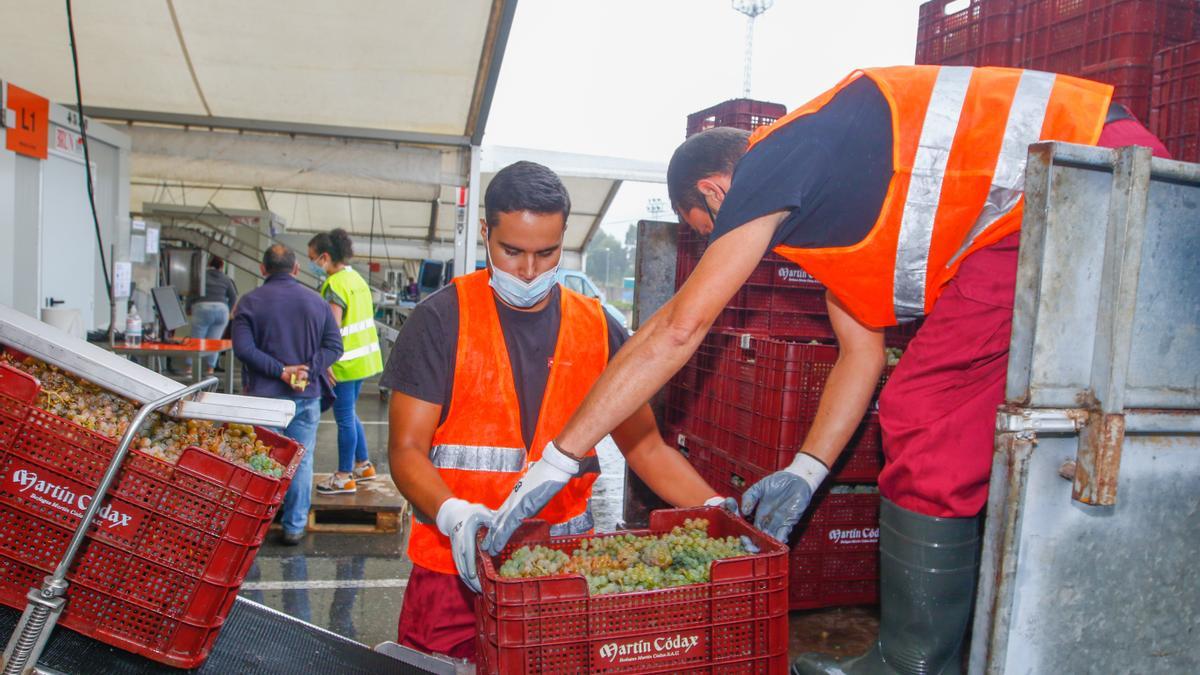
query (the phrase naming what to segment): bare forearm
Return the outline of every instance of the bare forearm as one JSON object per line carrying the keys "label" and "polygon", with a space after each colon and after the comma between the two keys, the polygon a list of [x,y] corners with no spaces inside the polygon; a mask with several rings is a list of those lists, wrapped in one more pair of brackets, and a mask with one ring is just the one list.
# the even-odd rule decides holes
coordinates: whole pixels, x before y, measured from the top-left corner
{"label": "bare forearm", "polygon": [[454,496],[436,469],[426,456],[417,448],[390,448],[389,453],[390,473],[398,489],[418,511],[430,519],[435,518],[443,502]]}
{"label": "bare forearm", "polygon": [[813,424],[800,450],[816,457],[828,466],[832,466],[861,422],[870,402],[884,364],[884,356],[881,350],[878,355],[864,354],[842,355],[832,369],[822,394]]}
{"label": "bare forearm", "polygon": [[679,452],[660,442],[625,456],[628,465],[654,493],[671,505],[677,507],[699,506],[718,493],[703,479]]}
{"label": "bare forearm", "polygon": [[565,453],[579,457],[588,448],[594,447],[615,425],[614,421],[625,420],[648,401],[687,361],[702,340],[707,330],[706,324],[684,334],[669,327],[670,302],[633,336],[617,354],[559,435],[556,445]]}

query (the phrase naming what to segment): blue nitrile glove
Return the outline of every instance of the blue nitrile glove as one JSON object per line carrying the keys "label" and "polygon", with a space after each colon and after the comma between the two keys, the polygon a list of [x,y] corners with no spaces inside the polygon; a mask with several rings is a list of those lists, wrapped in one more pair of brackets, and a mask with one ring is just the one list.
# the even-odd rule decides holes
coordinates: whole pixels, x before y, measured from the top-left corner
{"label": "blue nitrile glove", "polygon": [[580,466],[579,461],[563,453],[551,442],[545,448],[540,459],[532,464],[497,511],[495,521],[483,543],[484,550],[491,555],[498,555],[515,531],[525,519],[535,517],[556,494],[578,473]]}
{"label": "blue nitrile glove", "polygon": [[791,531],[803,515],[809,504],[813,494],[830,471],[819,459],[805,453],[798,453],[789,466],[773,473],[751,486],[745,493],[742,500],[742,513],[749,518],[751,512],[755,514],[755,527],[779,541],[786,542]]}
{"label": "blue nitrile glove", "polygon": [[457,498],[449,498],[442,504],[436,517],[436,523],[440,532],[450,538],[454,562],[459,575],[463,582],[477,593],[482,592],[477,574],[476,553],[477,532],[482,527],[491,527],[496,513],[482,505]]}

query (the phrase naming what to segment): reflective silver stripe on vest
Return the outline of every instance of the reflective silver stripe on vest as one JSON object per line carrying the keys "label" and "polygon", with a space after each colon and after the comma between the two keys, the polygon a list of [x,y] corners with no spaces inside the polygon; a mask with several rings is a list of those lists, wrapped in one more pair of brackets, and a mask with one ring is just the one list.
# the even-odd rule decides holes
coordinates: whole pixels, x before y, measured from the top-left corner
{"label": "reflective silver stripe on vest", "polygon": [[340,333],[343,338],[369,329],[374,326],[374,318],[370,319],[367,319],[345,326],[340,329]]}
{"label": "reflective silver stripe on vest", "polygon": [[437,445],[430,450],[430,460],[438,469],[456,469],[461,470],[514,473],[524,471],[526,463],[526,450],[522,448],[460,445]]}
{"label": "reflective silver stripe on vest", "polygon": [[594,528],[594,519],[591,510],[591,502],[589,499],[587,508],[583,513],[562,523],[551,525],[550,530],[551,536],[559,536],[581,534],[588,532]]}
{"label": "reflective silver stripe on vest", "polygon": [[1040,139],[1048,104],[1056,81],[1056,74],[1025,70],[1021,76],[1009,114],[999,156],[993,176],[991,188],[981,213],[959,249],[951,260],[950,265],[961,257],[987,228],[1014,209],[1023,194],[1025,169],[1029,146]]}
{"label": "reflective silver stripe on vest", "polygon": [[372,343],[346,352],[337,361],[342,362],[352,360],[368,355],[374,352],[380,351],[380,347],[377,341]]}
{"label": "reflective silver stripe on vest", "polygon": [[924,119],[913,166],[911,179],[901,219],[894,275],[893,304],[897,319],[911,319],[924,315],[926,276],[931,241],[947,163],[962,111],[973,68],[966,67],[941,66]]}

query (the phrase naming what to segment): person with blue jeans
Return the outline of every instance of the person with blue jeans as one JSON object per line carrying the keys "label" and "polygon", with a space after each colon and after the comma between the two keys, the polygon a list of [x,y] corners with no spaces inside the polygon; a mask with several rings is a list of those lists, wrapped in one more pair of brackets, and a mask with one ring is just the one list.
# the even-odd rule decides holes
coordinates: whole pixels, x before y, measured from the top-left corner
{"label": "person with blue jeans", "polygon": [[[190,336],[199,339],[220,339],[223,335],[238,297],[236,286],[231,278],[223,273],[224,261],[218,257],[211,255],[205,278],[205,294],[194,301],[191,306]],[[217,365],[218,356],[213,354],[203,357],[207,374],[212,374]],[[186,359],[188,371],[192,369],[192,359]]]}
{"label": "person with blue jeans", "polygon": [[356,405],[364,380],[383,371],[382,356],[375,324],[371,289],[365,279],[348,264],[353,255],[353,243],[347,232],[340,228],[313,236],[308,245],[308,256],[315,273],[326,276],[320,288],[321,295],[328,303],[339,326],[345,352],[331,370],[337,398],[333,405],[338,432],[338,470],[315,487],[322,494],[354,494],[357,490],[357,483],[375,479],[377,473],[369,458],[364,428],[356,412]]}
{"label": "person with blue jeans", "polygon": [[282,433],[305,447],[305,453],[285,496],[282,508],[283,544],[297,545],[304,535],[311,501],[312,479],[312,457],[315,447],[322,398],[332,397],[334,393],[324,374],[343,354],[341,333],[329,305],[318,294],[295,279],[298,268],[294,251],[282,245],[273,245],[265,253],[260,267],[266,282],[242,297],[232,319],[231,330],[234,352],[242,364],[243,390],[249,395],[292,400],[296,405],[296,415]]}

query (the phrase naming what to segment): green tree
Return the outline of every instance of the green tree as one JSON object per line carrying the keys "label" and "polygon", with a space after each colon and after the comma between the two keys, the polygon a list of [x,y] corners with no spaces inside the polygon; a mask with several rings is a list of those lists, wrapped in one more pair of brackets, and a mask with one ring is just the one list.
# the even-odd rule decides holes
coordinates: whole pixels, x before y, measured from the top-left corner
{"label": "green tree", "polygon": [[602,229],[592,240],[586,250],[585,272],[602,288],[609,298],[620,298],[623,279],[631,274],[632,258],[623,243]]}

